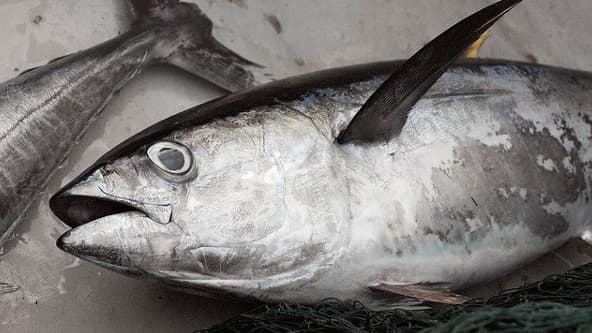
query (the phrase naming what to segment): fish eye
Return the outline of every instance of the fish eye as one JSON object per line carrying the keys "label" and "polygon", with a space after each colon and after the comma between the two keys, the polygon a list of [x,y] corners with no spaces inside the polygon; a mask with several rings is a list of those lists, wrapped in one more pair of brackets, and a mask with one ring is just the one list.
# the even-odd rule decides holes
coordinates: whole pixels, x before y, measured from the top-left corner
{"label": "fish eye", "polygon": [[185,175],[192,169],[193,163],[192,155],[188,148],[185,146],[175,142],[161,141],[150,146],[147,151],[147,154],[152,163],[165,172],[174,175]]}

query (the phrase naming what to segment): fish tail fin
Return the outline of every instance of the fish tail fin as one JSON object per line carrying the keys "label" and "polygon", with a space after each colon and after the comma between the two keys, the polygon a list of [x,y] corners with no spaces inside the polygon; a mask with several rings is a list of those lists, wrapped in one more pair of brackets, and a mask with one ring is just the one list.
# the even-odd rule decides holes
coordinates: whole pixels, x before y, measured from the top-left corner
{"label": "fish tail fin", "polygon": [[134,29],[145,29],[157,32],[157,41],[154,51],[154,56],[157,61],[175,66],[209,81],[232,92],[264,83],[274,79],[266,74],[264,68],[242,57],[219,42],[213,35],[213,23],[200,9],[197,5],[173,0],[129,0],[130,7],[135,18]]}

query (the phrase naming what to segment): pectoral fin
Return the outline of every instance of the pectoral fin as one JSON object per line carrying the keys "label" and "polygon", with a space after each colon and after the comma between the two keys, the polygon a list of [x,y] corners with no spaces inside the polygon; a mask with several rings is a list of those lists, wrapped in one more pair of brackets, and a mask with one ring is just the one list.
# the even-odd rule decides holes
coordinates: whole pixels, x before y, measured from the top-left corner
{"label": "pectoral fin", "polygon": [[373,291],[387,293],[395,295],[399,297],[408,297],[431,303],[454,304],[461,304],[467,302],[469,298],[454,293],[439,284],[418,284],[398,285],[381,283],[373,286],[368,287]]}
{"label": "pectoral fin", "polygon": [[388,78],[366,102],[355,116],[348,126],[338,137],[337,141],[342,144],[353,141],[366,142],[387,141],[400,133],[406,122],[409,112],[416,103],[441,76],[456,59],[465,54],[466,50],[482,36],[492,25],[522,0],[502,0],[468,17],[455,25],[429,43],[402,65],[392,76]]}

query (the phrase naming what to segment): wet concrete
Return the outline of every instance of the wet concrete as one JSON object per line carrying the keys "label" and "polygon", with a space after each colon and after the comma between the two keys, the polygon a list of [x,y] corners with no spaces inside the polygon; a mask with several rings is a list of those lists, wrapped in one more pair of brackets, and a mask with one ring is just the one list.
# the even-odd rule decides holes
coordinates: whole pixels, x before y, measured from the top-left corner
{"label": "wet concrete", "polygon": [[[186,108],[221,95],[222,91],[177,70],[162,66],[148,70],[116,96],[74,151],[68,161],[53,178],[47,189],[33,205],[13,237],[0,253],[0,282],[16,286],[17,290],[0,297],[0,332],[155,332],[170,331],[189,332],[193,329],[208,326],[254,306],[246,303],[205,299],[172,291],[153,284],[115,274],[62,253],[55,246],[55,239],[67,229],[52,215],[47,206],[49,196],[111,147],[148,125]],[[491,2],[468,0],[439,1],[425,0],[255,0],[227,1],[195,0],[214,21],[216,36],[249,59],[266,66],[281,76],[335,66],[379,60],[407,57],[429,40],[462,17]],[[0,0],[0,81],[8,80],[18,71],[42,64],[56,57],[96,44],[125,31],[130,19],[124,2],[117,0]],[[567,2],[541,0],[527,1],[496,26],[482,52],[482,56],[530,61],[592,71],[592,22],[588,18],[592,5],[589,0],[574,0]],[[486,295],[508,287],[520,285],[591,260],[592,248],[581,241],[574,242],[507,277],[469,292],[473,295]]]}

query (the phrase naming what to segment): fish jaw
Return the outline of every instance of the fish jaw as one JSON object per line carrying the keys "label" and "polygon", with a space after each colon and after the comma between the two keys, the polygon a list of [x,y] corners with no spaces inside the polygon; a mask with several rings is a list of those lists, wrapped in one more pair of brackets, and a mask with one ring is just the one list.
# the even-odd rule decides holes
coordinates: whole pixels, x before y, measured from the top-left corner
{"label": "fish jaw", "polygon": [[222,297],[248,299],[252,298],[246,290],[257,291],[258,282],[240,279],[222,279],[209,275],[207,271],[200,271],[200,258],[192,256],[196,253],[200,254],[200,245],[193,248],[187,248],[187,244],[195,245],[178,225],[171,223],[165,225],[155,222],[139,211],[129,211],[103,217],[74,228],[63,234],[56,242],[57,247],[65,252],[115,272],[134,278],[157,282],[182,291],[206,297],[217,298]]}
{"label": "fish jaw", "polygon": [[50,199],[50,206],[55,215],[73,229],[68,231],[57,240],[57,246],[65,252],[113,270],[131,275],[142,275],[154,268],[167,268],[173,260],[175,245],[172,240],[182,241],[182,233],[177,225],[171,222],[172,206],[165,198],[162,203],[146,203],[138,199],[128,198],[121,194],[110,191],[110,185],[118,180],[104,175],[105,171],[100,167],[85,180],[67,187]]}
{"label": "fish jaw", "polygon": [[[218,266],[212,265],[219,258],[227,255],[231,257],[244,256],[245,271],[250,271],[258,261],[249,259],[260,256],[261,246],[249,246],[245,244],[237,244],[225,246],[213,246],[199,238],[207,238],[207,230],[202,230],[203,236],[184,230],[183,225],[172,221],[166,224],[160,223],[151,218],[144,212],[126,204],[126,199],[120,200],[95,192],[96,197],[91,195],[89,183],[82,183],[62,192],[51,199],[53,212],[73,228],[58,238],[55,245],[63,251],[79,258],[115,272],[135,278],[161,283],[169,287],[190,293],[211,298],[272,299],[274,294],[283,294],[282,290],[275,292],[279,285],[297,280],[307,268],[285,273],[269,278],[259,278],[218,271]],[[241,268],[240,264],[235,268]]]}
{"label": "fish jaw", "polygon": [[149,277],[151,270],[170,269],[175,263],[176,254],[174,253],[180,242],[184,241],[182,229],[170,220],[172,209],[170,204],[147,204],[139,200],[130,199],[105,190],[111,182],[108,176],[103,177],[103,169],[99,169],[84,181],[66,188],[50,199],[50,206],[55,215],[72,228],[60,237],[56,244],[60,249],[77,257],[127,275]]}
{"label": "fish jaw", "polygon": [[173,224],[164,225],[155,222],[139,211],[129,211],[103,217],[77,227],[67,232],[57,240],[57,245],[60,249],[77,257],[111,269],[131,275],[143,275],[153,270],[166,269],[170,262],[175,248],[174,243],[180,239],[181,230]]}

